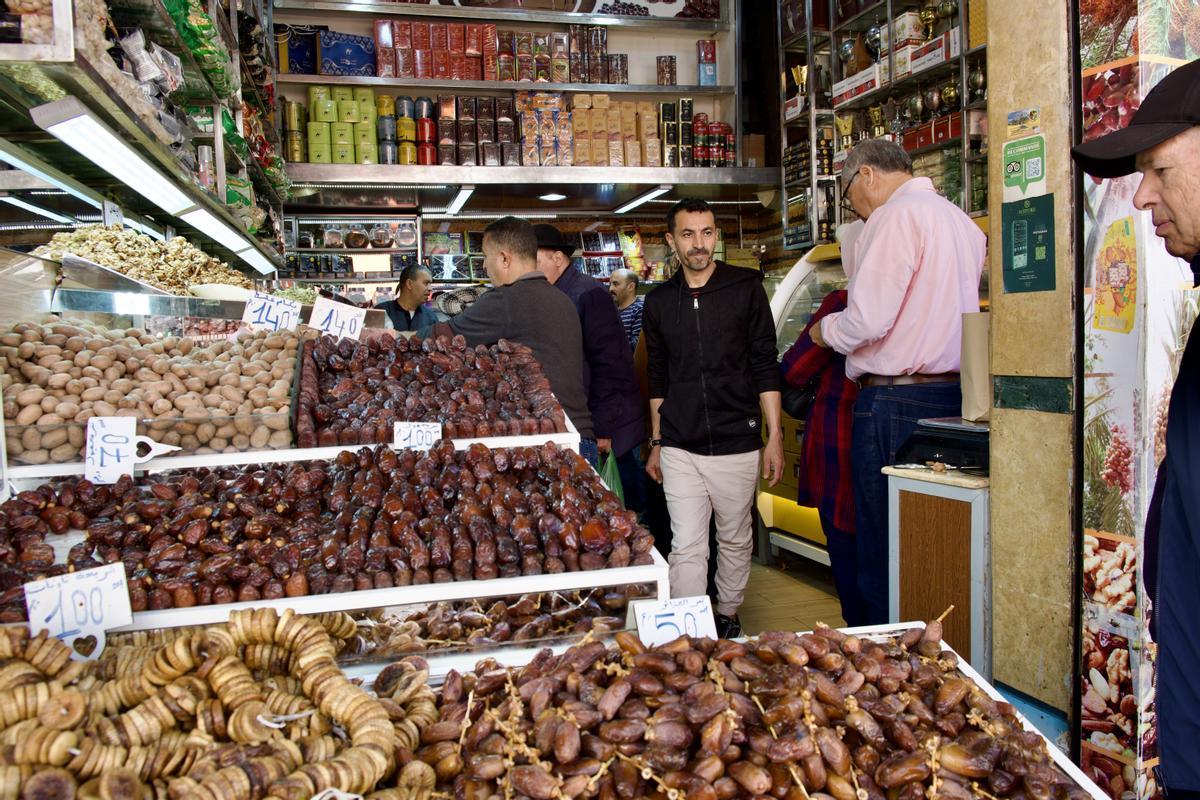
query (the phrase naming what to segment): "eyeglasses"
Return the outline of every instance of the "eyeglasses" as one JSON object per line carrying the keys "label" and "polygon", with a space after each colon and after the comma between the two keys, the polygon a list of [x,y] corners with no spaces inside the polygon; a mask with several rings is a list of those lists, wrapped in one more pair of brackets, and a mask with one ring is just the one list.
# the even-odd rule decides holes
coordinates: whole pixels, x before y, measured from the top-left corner
{"label": "eyeglasses", "polygon": [[859,173],[855,171],[843,188],[841,193],[840,206],[843,212],[848,212],[857,217],[857,213],[854,209],[849,200],[848,195],[850,188],[857,177]]}

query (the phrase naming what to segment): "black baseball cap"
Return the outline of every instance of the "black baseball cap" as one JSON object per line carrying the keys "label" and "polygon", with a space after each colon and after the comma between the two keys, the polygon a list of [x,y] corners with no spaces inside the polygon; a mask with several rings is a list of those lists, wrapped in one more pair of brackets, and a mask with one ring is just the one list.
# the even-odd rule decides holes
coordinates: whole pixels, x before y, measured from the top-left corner
{"label": "black baseball cap", "polygon": [[563,252],[569,260],[576,250],[575,244],[563,238],[557,228],[551,225],[542,223],[533,226],[537,240],[537,245],[539,249],[557,250]]}
{"label": "black baseball cap", "polygon": [[1137,155],[1195,126],[1200,125],[1200,60],[1196,60],[1176,69],[1160,81],[1143,100],[1127,127],[1072,148],[1073,159],[1089,174],[1101,178],[1115,178],[1136,172],[1135,162]]}

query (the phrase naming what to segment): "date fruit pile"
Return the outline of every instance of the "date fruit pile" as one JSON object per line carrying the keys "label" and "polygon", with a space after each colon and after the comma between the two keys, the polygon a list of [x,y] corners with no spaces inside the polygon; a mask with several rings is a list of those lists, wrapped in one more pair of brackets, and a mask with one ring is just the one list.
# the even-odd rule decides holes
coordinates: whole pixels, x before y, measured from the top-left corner
{"label": "date fruit pile", "polygon": [[1085,800],[1089,795],[1054,764],[1042,737],[1022,728],[1011,705],[996,701],[957,669],[957,660],[940,647],[941,623],[934,622],[879,643],[823,627],[808,635],[773,631],[748,642],[682,638],[649,650],[631,631],[616,634],[616,648],[592,640],[556,656],[546,649],[522,669],[507,669],[492,659],[483,659],[469,675],[449,673],[441,692],[440,718],[423,731],[417,759],[426,763],[441,790],[466,800],[515,795],[541,800],[598,796],[602,798],[664,797],[675,800],[731,800],[743,797],[813,798],[817,800],[966,800],[1007,797],[1043,800]]}
{"label": "date fruit pile", "polygon": [[434,694],[424,683],[425,674],[408,665],[396,666],[394,673],[405,678],[406,693],[400,700],[376,698],[352,683],[335,664],[332,634],[353,633],[354,623],[344,613],[307,617],[261,609],[234,612],[227,624],[190,631],[147,646],[111,646],[93,664],[70,660],[71,650],[52,636],[30,637],[25,627],[7,628],[0,637],[0,656],[7,666],[0,678],[0,740],[5,757],[0,773],[0,794],[5,797],[40,798],[94,797],[127,800],[148,797],[188,798],[192,800],[302,800],[329,788],[365,793],[397,772],[396,752],[417,745],[417,737],[433,712]]}
{"label": "date fruit pile", "polygon": [[537,361],[528,347],[502,339],[496,346],[468,348],[462,336],[429,339],[376,337],[361,342],[324,336],[314,342],[306,342],[302,358],[296,429],[299,447],[392,442],[394,421],[440,421],[446,438],[461,438],[547,434],[565,431],[565,415]]}
{"label": "date fruit pile", "polygon": [[[427,453],[383,447],[340,452],[336,460],[172,471],[106,486],[71,477],[19,493],[0,507],[0,621],[24,620],[23,582],[117,561],[124,562],[133,610],[162,609],[399,586],[587,570],[652,563],[653,538],[620,503],[582,456],[549,443],[539,448],[490,449],[478,444],[459,452],[449,440],[441,440]],[[73,529],[86,531],[86,538],[70,548],[66,563],[56,563],[51,539]]]}

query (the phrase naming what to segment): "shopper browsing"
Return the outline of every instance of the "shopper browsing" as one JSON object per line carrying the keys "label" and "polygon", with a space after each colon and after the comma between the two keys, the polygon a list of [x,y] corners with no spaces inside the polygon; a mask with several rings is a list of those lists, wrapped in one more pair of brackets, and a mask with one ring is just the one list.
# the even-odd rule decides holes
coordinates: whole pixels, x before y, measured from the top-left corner
{"label": "shopper browsing", "polygon": [[[1200,626],[1195,615],[1200,606],[1200,432],[1200,337],[1193,331],[1188,340],[1170,400],[1165,458],[1159,469],[1146,523],[1143,572],[1146,594],[1152,601],[1150,621],[1152,635],[1158,646],[1156,697],[1159,759],[1158,784],[1169,799],[1200,799],[1200,685],[1194,681],[1195,664],[1200,663]],[[1188,260],[1200,286],[1200,60],[1176,69],[1153,88],[1125,128],[1073,149],[1075,160],[1088,173],[1105,179],[1140,172],[1142,177],[1133,199],[1137,209],[1149,212],[1169,254]]]}
{"label": "shopper browsing", "polygon": [[581,325],[584,362],[584,382],[599,452],[611,451],[618,461],[626,494],[626,506],[641,511],[641,485],[633,482],[640,468],[635,450],[645,437],[645,424],[632,358],[619,317],[608,294],[601,283],[577,270],[570,262],[576,246],[564,240],[557,229],[547,224],[534,225],[537,242],[537,269],[573,302]]}
{"label": "shopper browsing", "polygon": [[848,284],[848,309],[830,314],[810,330],[813,341],[846,356],[846,374],[860,385],[852,433],[851,459],[854,482],[857,565],[866,625],[888,622],[888,507],[886,478],[881,472],[921,419],[962,415],[959,370],[962,314],[979,310],[978,287],[985,255],[985,236],[959,207],[939,195],[928,178],[913,177],[911,158],[898,144],[883,140],[865,140],[849,152],[841,175],[843,196],[866,224],[855,246],[856,269]]}
{"label": "shopper browsing", "polygon": [[636,273],[627,269],[621,269],[612,273],[610,279],[610,292],[618,310],[620,318],[630,345],[631,351],[636,351],[642,328],[644,304],[644,299],[637,294],[640,281]]}
{"label": "shopper browsing", "polygon": [[427,266],[420,264],[410,264],[402,271],[396,287],[396,299],[380,303],[377,308],[386,312],[391,329],[399,331],[414,331],[439,322],[443,318],[434,310],[425,304],[432,281],[432,274]]}
{"label": "shopper browsing", "polygon": [[484,293],[464,311],[451,319],[420,331],[419,336],[463,335],[470,346],[494,344],[502,338],[529,346],[551,385],[552,390],[581,437],[581,453],[594,462],[598,455],[584,384],[583,346],[578,315],[570,300],[551,285],[537,268],[537,238],[531,224],[509,215],[492,223],[485,229],[483,240],[484,266],[494,288]]}
{"label": "shopper browsing", "polygon": [[783,467],[779,373],[776,358],[774,326],[767,297],[757,274],[714,259],[717,236],[715,217],[707,202],[686,198],[668,211],[666,240],[683,266],[671,279],[646,296],[643,329],[648,355],[647,367],[652,431],[646,472],[662,483],[671,519],[670,585],[674,597],[706,594],[709,518],[715,513],[717,532],[717,629],[722,638],[741,635],[737,614],[749,576],[752,545],[751,512],[759,475],[759,450],[763,449],[762,416],[766,417],[768,435],[763,457],[762,478],[778,483]]}

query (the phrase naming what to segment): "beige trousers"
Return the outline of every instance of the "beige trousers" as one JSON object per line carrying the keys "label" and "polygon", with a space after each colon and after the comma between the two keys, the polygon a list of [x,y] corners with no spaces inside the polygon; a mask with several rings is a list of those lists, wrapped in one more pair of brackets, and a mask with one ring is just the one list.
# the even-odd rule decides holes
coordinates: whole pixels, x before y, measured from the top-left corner
{"label": "beige trousers", "polygon": [[718,592],[716,612],[726,616],[734,616],[742,602],[749,576],[753,542],[751,515],[759,473],[759,451],[723,456],[697,455],[678,448],[665,447],[660,451],[663,486],[672,525],[672,545],[668,560],[671,592],[674,597],[700,596],[707,593],[709,526],[710,515],[715,514],[718,546],[716,584]]}

